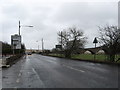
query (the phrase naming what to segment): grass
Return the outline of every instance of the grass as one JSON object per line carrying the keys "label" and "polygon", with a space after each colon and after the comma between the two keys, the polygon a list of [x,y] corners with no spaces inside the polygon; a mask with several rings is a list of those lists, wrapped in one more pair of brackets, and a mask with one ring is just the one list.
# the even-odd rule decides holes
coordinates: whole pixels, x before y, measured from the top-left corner
{"label": "grass", "polygon": [[64,55],[62,54],[50,54],[48,55],[53,56],[64,57]]}
{"label": "grass", "polygon": [[[94,59],[94,55],[90,54],[80,54],[78,55],[74,55],[71,57],[77,59],[90,60],[94,60]],[[104,61],[106,60],[106,55],[98,54],[100,55],[96,55],[96,59],[95,60]]]}
{"label": "grass", "polygon": [[[77,59],[90,60],[94,60],[94,55],[90,54],[80,54],[78,55],[73,55],[72,57],[73,59]],[[108,61],[107,58],[107,56],[103,54],[98,54],[97,53],[96,58],[95,60],[98,61]],[[120,55],[116,55],[115,58],[115,60],[118,60],[119,57],[120,59]],[[119,61],[119,62],[120,62],[120,61]]]}
{"label": "grass", "polygon": [[[94,59],[94,55],[90,54],[78,54],[76,55],[71,55],[73,56],[70,58],[75,59],[90,60],[94,60]],[[98,54],[97,53],[96,58],[95,60],[98,61],[108,61],[107,58],[107,56],[103,54]],[[49,54],[52,56],[64,57],[63,53],[62,55],[60,54],[59,54]],[[119,60],[117,59],[120,58],[120,55],[116,55],[115,60]],[[120,62],[120,61],[118,62],[119,64]]]}

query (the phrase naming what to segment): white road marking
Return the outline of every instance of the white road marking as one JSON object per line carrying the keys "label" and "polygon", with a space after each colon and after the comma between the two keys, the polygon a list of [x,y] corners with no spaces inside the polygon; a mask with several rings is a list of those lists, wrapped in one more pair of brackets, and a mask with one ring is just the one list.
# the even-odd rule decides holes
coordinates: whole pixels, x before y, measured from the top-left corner
{"label": "white road marking", "polygon": [[34,68],[32,68],[33,72],[36,74],[38,79],[40,80],[40,78]]}
{"label": "white road marking", "polygon": [[19,75],[19,78],[22,74],[23,73],[19,73],[18,77]]}
{"label": "white road marking", "polygon": [[[72,67],[64,64],[62,65],[70,69],[82,72],[86,72],[85,71],[78,69]],[[54,61],[50,60],[46,60],[46,61],[54,63],[56,63],[54,59]]]}
{"label": "white road marking", "polygon": [[35,73],[37,77],[40,81],[43,87],[45,87],[44,83],[42,81],[37,73],[33,67],[32,69],[34,73]]}
{"label": "white road marking", "polygon": [[54,61],[50,60],[46,60],[46,61],[54,63],[57,63]]}
{"label": "white road marking", "polygon": [[29,61],[31,59],[27,58],[26,57],[26,61]]}
{"label": "white road marking", "polygon": [[22,71],[21,69],[18,75],[19,78],[22,74]]}
{"label": "white road marking", "polygon": [[17,90],[17,87],[14,87],[14,90]]}
{"label": "white road marking", "polygon": [[19,77],[16,81],[18,84],[20,81]]}
{"label": "white road marking", "polygon": [[74,68],[70,66],[64,65],[64,64],[62,65],[70,69],[82,72],[86,72],[85,71],[78,69]]}

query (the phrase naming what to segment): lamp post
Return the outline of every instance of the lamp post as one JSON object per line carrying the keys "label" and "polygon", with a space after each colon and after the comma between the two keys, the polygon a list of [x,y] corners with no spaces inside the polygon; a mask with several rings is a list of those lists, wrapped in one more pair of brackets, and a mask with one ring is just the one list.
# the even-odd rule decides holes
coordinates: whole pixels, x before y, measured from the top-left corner
{"label": "lamp post", "polygon": [[[21,34],[20,36],[21,32],[20,34],[20,28],[23,27],[34,27],[30,25],[21,25],[19,20],[19,30],[20,42],[19,42],[21,46]],[[19,52],[20,54],[20,49]]]}
{"label": "lamp post", "polygon": [[19,36],[20,34],[20,28],[23,27],[32,27],[34,26],[28,25],[21,25],[19,20]]}
{"label": "lamp post", "polygon": [[44,50],[44,43],[43,38],[41,39],[42,45],[42,53]]}
{"label": "lamp post", "polygon": [[[95,49],[96,47],[97,42],[98,43],[97,37],[95,37],[93,42],[95,45]],[[96,58],[96,53],[94,53],[94,61]]]}
{"label": "lamp post", "polygon": [[[39,51],[39,43],[38,45],[38,53]],[[35,42],[40,42],[38,40]]]}

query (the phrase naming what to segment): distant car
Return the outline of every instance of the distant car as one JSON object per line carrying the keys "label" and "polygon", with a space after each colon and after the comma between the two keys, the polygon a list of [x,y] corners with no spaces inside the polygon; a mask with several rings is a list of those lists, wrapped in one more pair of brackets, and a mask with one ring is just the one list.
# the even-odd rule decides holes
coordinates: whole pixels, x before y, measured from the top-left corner
{"label": "distant car", "polygon": [[32,53],[30,52],[28,52],[28,55],[32,55]]}

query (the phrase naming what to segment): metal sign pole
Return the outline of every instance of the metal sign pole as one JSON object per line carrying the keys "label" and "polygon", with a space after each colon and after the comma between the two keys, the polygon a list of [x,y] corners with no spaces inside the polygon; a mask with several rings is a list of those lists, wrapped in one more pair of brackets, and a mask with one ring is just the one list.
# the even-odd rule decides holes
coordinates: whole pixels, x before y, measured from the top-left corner
{"label": "metal sign pole", "polygon": [[13,56],[14,54],[14,45],[13,47]]}
{"label": "metal sign pole", "polygon": [[20,26],[21,28],[20,24],[20,20],[19,23],[19,37],[20,35]]}
{"label": "metal sign pole", "polygon": [[[93,42],[95,45],[95,49],[96,47],[97,42],[98,43],[97,37],[96,36]],[[96,60],[96,52],[94,52],[94,60]]]}
{"label": "metal sign pole", "polygon": [[42,41],[42,53],[44,49],[44,46],[43,37],[41,41]]}
{"label": "metal sign pole", "polygon": [[[96,52],[94,55],[94,60],[96,60]],[[96,47],[96,42],[95,44],[95,49]]]}

